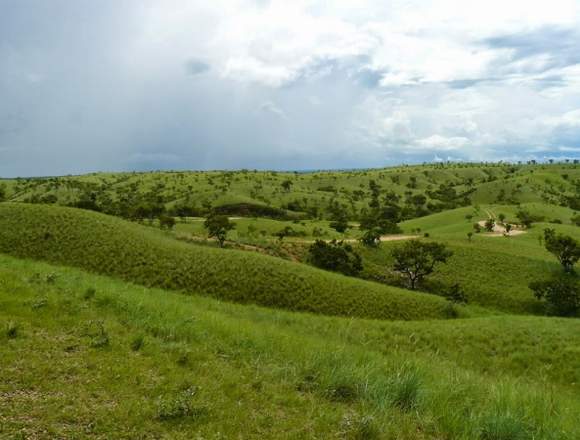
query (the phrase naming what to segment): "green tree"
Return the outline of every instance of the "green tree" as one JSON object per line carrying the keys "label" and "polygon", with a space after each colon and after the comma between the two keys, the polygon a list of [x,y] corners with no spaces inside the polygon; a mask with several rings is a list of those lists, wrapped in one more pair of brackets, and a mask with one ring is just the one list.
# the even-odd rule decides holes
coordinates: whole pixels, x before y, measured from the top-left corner
{"label": "green tree", "polygon": [[204,227],[207,229],[209,238],[215,238],[218,242],[220,247],[223,247],[225,241],[227,236],[227,233],[235,228],[235,224],[232,223],[227,216],[223,215],[214,215],[207,217],[204,223]]}
{"label": "green tree", "polygon": [[283,189],[287,192],[289,192],[290,191],[293,184],[294,183],[290,180],[284,180],[281,185]]}
{"label": "green tree", "polygon": [[365,229],[360,239],[362,244],[368,247],[375,247],[380,244],[381,230],[376,228]]}
{"label": "green tree", "polygon": [[557,234],[554,229],[544,229],[544,238],[545,248],[556,257],[562,266],[565,272],[570,273],[574,272],[574,266],[580,258],[580,244],[573,238],[569,236],[561,234]]}
{"label": "green tree", "polygon": [[394,260],[393,269],[401,273],[407,277],[409,282],[409,286],[413,291],[421,281],[425,277],[433,272],[436,264],[446,262],[448,258],[452,256],[452,251],[448,250],[444,244],[433,242],[424,242],[417,240],[411,240],[392,250],[391,254]]}
{"label": "green tree", "polygon": [[487,232],[493,232],[493,231],[495,227],[495,220],[492,218],[488,218],[485,222],[484,226]]}
{"label": "green tree", "polygon": [[578,279],[575,275],[569,274],[563,274],[547,280],[534,282],[528,285],[538,299],[546,301],[548,312],[560,316],[576,316],[580,310],[580,284]]}
{"label": "green tree", "polygon": [[159,225],[161,229],[168,229],[170,230],[174,228],[176,222],[175,221],[174,217],[166,215],[161,215],[159,218]]}
{"label": "green tree", "polygon": [[321,240],[317,240],[310,246],[308,259],[311,264],[322,269],[339,272],[347,275],[354,276],[361,272],[363,268],[362,264],[362,260],[359,254],[354,250],[352,246],[341,241],[334,240],[330,242]]}

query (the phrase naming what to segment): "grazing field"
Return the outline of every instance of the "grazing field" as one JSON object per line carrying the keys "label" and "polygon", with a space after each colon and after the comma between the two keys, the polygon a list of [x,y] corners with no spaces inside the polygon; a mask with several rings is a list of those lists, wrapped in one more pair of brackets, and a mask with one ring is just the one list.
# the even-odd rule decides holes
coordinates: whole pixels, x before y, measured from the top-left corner
{"label": "grazing field", "polygon": [[386,319],[420,319],[441,318],[445,316],[445,301],[437,296],[407,292],[400,289],[327,272],[309,266],[251,252],[215,249],[180,242],[156,230],[101,214],[75,209],[50,206],[15,204],[0,204],[0,252],[26,258],[32,258],[79,267],[98,273],[113,275],[132,282],[193,293],[197,292],[232,301],[327,314]]}
{"label": "grazing field", "polygon": [[0,435],[11,439],[16,432],[28,438],[190,438],[193,433],[200,438],[242,438],[487,439],[578,439],[580,323],[576,320],[533,317],[494,317],[463,320],[412,322],[387,322],[325,317],[223,303],[211,299],[146,288],[69,268],[0,256],[0,369]]}
{"label": "grazing field", "polygon": [[0,386],[0,438],[278,439],[573,440],[580,438],[580,280],[574,269],[580,257],[580,168],[570,162],[555,164],[440,164],[382,169],[301,173],[251,171],[108,173],[48,178],[7,179],[0,182]]}

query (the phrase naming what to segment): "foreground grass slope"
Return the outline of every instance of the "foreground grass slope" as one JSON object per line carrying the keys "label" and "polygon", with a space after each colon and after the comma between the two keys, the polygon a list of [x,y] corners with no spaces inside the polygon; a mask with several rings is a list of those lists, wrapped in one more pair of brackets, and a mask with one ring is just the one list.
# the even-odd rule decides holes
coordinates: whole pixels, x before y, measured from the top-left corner
{"label": "foreground grass slope", "polygon": [[437,296],[411,292],[326,272],[304,265],[250,252],[216,249],[179,242],[152,229],[93,212],[52,206],[0,203],[0,252],[79,267],[98,273],[112,275],[140,284],[209,295],[226,300],[332,315],[341,315],[383,319],[424,319],[445,317],[446,302]]}
{"label": "foreground grass slope", "polygon": [[577,320],[497,317],[450,321],[384,322],[314,316],[218,302],[212,299],[141,287],[74,269],[0,256],[0,438],[194,438],[449,439],[578,439],[580,325]]}

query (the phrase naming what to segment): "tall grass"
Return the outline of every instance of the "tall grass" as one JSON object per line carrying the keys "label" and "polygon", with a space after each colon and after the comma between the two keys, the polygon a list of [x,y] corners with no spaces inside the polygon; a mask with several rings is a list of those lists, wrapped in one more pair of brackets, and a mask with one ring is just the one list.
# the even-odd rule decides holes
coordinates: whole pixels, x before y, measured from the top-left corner
{"label": "tall grass", "polygon": [[427,319],[444,317],[445,301],[437,296],[416,293],[327,272],[304,265],[250,252],[216,249],[179,242],[149,228],[104,215],[76,209],[52,206],[17,204],[0,204],[0,251],[13,255],[75,266],[98,273],[116,276],[140,284],[193,293],[200,293],[230,301],[325,314],[385,319]]}

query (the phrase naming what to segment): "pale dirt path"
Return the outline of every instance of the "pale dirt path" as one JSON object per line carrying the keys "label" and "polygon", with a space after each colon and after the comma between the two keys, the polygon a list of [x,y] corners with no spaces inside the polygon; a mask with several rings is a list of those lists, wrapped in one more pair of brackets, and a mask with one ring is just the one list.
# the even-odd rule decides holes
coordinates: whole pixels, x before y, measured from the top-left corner
{"label": "pale dirt path", "polygon": [[[481,235],[488,237],[515,236],[528,233],[520,227],[516,225],[512,225],[512,228],[508,235],[507,231],[506,233],[506,229],[503,225],[496,223],[493,228],[493,232],[487,232]],[[486,220],[482,220],[477,223],[485,230],[485,226]]]}

